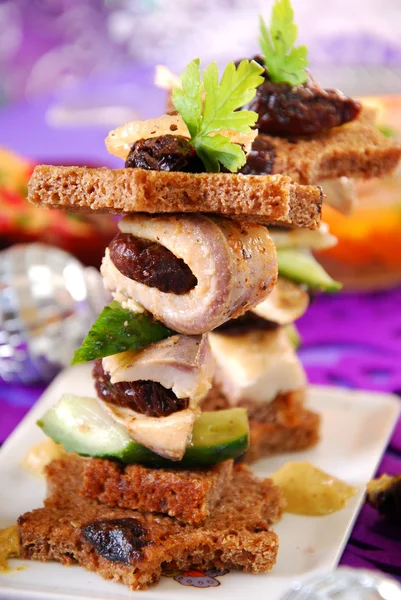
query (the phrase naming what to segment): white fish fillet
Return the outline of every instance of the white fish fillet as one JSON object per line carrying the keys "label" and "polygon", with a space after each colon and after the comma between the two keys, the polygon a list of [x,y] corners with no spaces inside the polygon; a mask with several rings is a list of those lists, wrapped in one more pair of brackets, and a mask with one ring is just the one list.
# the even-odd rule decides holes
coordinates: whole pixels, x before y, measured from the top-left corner
{"label": "white fish fillet", "polygon": [[279,277],[276,285],[270,295],[261,303],[251,311],[265,319],[281,325],[287,325],[292,323],[303,315],[306,311],[309,305],[309,295],[301,286],[293,282],[282,277]]}
{"label": "white fish fillet", "polygon": [[307,382],[305,373],[284,328],[281,327],[272,331],[263,331],[259,330],[236,336],[227,336],[220,334],[210,333],[210,342],[216,362],[216,381],[224,394],[233,406],[244,400],[250,400],[261,403],[273,401],[277,394],[304,388]]}
{"label": "white fish fillet", "polygon": [[118,406],[99,400],[101,404],[112,418],[121,425],[134,440],[160,455],[171,460],[181,460],[191,439],[194,422],[198,412],[190,409],[183,410],[164,417],[150,417],[136,412],[129,408]]}

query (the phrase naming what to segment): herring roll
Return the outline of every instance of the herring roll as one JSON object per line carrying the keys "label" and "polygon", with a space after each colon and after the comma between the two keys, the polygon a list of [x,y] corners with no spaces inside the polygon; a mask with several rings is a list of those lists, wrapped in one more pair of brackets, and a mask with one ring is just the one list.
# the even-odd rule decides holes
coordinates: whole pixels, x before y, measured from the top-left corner
{"label": "herring roll", "polygon": [[310,299],[308,292],[300,285],[280,276],[279,276],[276,285],[270,295],[261,303],[252,309],[252,312],[261,318],[279,325],[287,325],[292,323],[301,317],[306,311],[309,305]]}
{"label": "herring roll", "polygon": [[[103,368],[110,376],[110,383],[114,385],[123,382],[150,381],[171,390],[178,399],[187,398],[192,408],[209,392],[214,368],[214,363],[207,335],[197,336],[174,335],[163,340],[152,344],[139,351],[130,351],[103,358],[102,363]],[[136,410],[155,416],[163,415],[163,408],[147,406],[141,411],[137,405]]]}
{"label": "herring roll", "polygon": [[209,391],[214,373],[214,362],[207,336],[191,336],[175,335],[153,344],[140,351],[129,351],[104,358],[96,363],[93,372],[97,393],[100,401],[110,416],[124,428],[133,439],[161,455],[172,460],[181,460],[190,439],[194,422],[199,410],[198,405]]}
{"label": "herring roll", "polygon": [[197,214],[189,215],[149,215],[140,214],[127,217],[119,222],[120,232],[112,242],[106,252],[101,269],[106,286],[123,306],[135,311],[141,306],[170,328],[182,334],[195,335],[210,331],[231,318],[235,318],[262,302],[269,294],[277,281],[277,259],[274,245],[265,227],[247,222],[229,220],[222,217]]}

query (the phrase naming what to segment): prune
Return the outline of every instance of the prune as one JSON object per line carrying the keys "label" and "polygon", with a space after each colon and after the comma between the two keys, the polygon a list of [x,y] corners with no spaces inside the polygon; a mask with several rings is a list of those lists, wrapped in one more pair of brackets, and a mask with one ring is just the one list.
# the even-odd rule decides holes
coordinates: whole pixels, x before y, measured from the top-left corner
{"label": "prune", "polygon": [[82,535],[85,540],[94,547],[98,555],[112,562],[122,563],[127,565],[142,559],[142,554],[141,549],[150,543],[144,539],[147,532],[136,518],[123,518],[119,519],[93,521],[82,528]]}
{"label": "prune", "polygon": [[214,332],[234,336],[244,334],[256,330],[273,330],[279,327],[279,324],[267,320],[249,311],[243,315],[235,319],[230,319],[215,329]]}
{"label": "prune", "polygon": [[204,172],[205,168],[192,145],[183,136],[166,134],[166,135],[139,140],[134,143],[126,160],[125,167],[130,168],[140,168],[149,170],[164,171],[176,171],[196,173]]}
{"label": "prune", "polygon": [[173,391],[164,387],[160,383],[149,381],[121,382],[112,384],[110,380],[110,375],[104,371],[101,359],[95,362],[93,371],[93,375],[95,382],[95,387],[99,398],[107,402],[118,406],[127,407],[139,413],[154,417],[158,417],[167,416],[174,413],[188,408],[189,402],[189,398],[177,398]]}
{"label": "prune", "polygon": [[[306,84],[293,87],[285,83],[274,83],[269,80],[268,74],[265,70],[265,81],[258,87],[255,98],[244,108],[257,112],[259,116],[256,126],[260,133],[286,137],[294,137],[304,135],[316,134],[351,121],[357,117],[361,109],[360,103],[336,90],[321,88],[309,73]],[[263,60],[259,55],[253,58],[263,66]]]}
{"label": "prune", "polygon": [[109,248],[111,260],[117,269],[125,276],[149,287],[154,287],[163,292],[167,293],[171,292],[178,295],[185,294],[197,285],[197,280],[188,266],[184,261],[176,256],[164,246],[155,242],[123,233],[118,233],[110,244]]}
{"label": "prune", "polygon": [[273,172],[273,168],[275,156],[275,148],[273,144],[262,136],[257,136],[252,144],[252,148],[247,157],[247,161],[240,171],[242,173],[248,175],[261,175],[270,174]]}

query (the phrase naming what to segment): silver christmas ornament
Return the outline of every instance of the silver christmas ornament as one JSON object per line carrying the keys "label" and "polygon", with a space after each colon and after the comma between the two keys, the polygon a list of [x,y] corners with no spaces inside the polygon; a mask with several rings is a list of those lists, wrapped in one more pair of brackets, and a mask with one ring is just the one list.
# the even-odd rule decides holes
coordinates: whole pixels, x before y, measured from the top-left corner
{"label": "silver christmas ornament", "polygon": [[95,268],[85,267],[75,258],[63,250],[38,243],[17,245],[0,252],[0,378],[6,381],[29,383],[41,381],[48,381],[62,368],[70,364],[73,352],[79,345],[101,310],[111,300],[104,289],[101,275]]}
{"label": "silver christmas ornament", "polygon": [[347,567],[341,567],[331,572],[314,575],[301,582],[294,582],[290,591],[280,600],[401,600],[401,586],[397,581],[382,573],[363,569],[355,569]]}

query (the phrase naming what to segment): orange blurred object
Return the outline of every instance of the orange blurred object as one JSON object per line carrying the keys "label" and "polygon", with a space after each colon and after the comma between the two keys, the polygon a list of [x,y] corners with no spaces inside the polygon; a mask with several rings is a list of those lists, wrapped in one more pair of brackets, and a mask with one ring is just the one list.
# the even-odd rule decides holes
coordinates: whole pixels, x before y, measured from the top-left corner
{"label": "orange blurred object", "polygon": [[85,215],[69,213],[57,210],[46,210],[38,208],[28,203],[26,199],[28,182],[34,167],[33,163],[7,149],[0,147],[0,249],[16,243],[26,243],[38,241],[54,245],[71,253],[87,265],[99,266],[103,255],[105,247],[115,234],[117,228],[115,219],[109,215]]}
{"label": "orange blurred object", "polygon": [[[393,176],[356,183],[357,206],[352,215],[344,215],[327,205],[323,208],[323,220],[329,224],[330,232],[338,238],[338,245],[318,254],[318,259],[333,277],[343,282],[348,289],[375,289],[392,286],[401,283],[401,168]],[[360,99],[365,103],[375,107],[378,111],[378,126],[387,134],[401,139],[401,96]]]}

